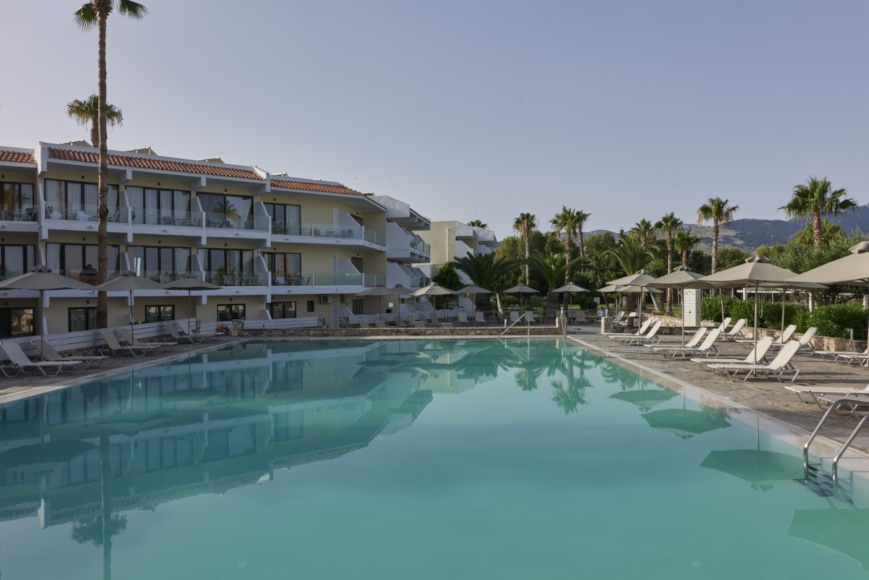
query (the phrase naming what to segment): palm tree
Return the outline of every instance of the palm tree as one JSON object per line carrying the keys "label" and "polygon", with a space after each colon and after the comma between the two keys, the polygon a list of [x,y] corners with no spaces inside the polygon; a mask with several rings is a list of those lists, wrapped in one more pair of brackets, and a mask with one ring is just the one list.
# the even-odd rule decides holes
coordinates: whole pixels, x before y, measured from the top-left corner
{"label": "palm tree", "polygon": [[[91,143],[95,148],[99,148],[99,100],[98,96],[94,94],[84,100],[74,100],[66,105],[66,110],[68,117],[75,119],[78,124],[86,128],[90,125]],[[108,103],[106,110],[107,114],[107,123],[113,127],[122,125],[123,121],[123,115],[121,110]]]}
{"label": "palm tree", "polygon": [[634,225],[634,227],[627,233],[638,240],[643,249],[648,249],[650,240],[654,238],[655,231],[655,227],[648,219],[642,219]]}
{"label": "palm tree", "polygon": [[717,272],[718,252],[718,242],[720,225],[732,222],[734,213],[738,210],[738,206],[729,206],[729,200],[724,200],[718,197],[713,198],[709,198],[707,202],[698,208],[698,225],[702,225],[704,221],[712,220],[712,273]]}
{"label": "palm tree", "polygon": [[581,259],[579,257],[571,262],[566,262],[564,254],[555,252],[547,255],[535,254],[530,256],[527,262],[536,273],[542,277],[547,286],[546,308],[547,312],[547,316],[555,316],[557,309],[558,295],[553,292],[556,288],[560,286],[565,278],[565,271],[571,266]]}
{"label": "palm tree", "polygon": [[623,236],[618,241],[616,248],[611,250],[606,250],[606,253],[614,257],[626,275],[634,274],[646,266],[653,256],[651,251],[643,247],[639,240],[628,236]]}
{"label": "palm tree", "polygon": [[565,265],[564,284],[570,283],[570,265],[572,261],[572,240],[577,231],[579,216],[577,210],[571,209],[563,206],[561,212],[554,217],[550,222],[559,238],[563,230],[565,235],[564,239],[565,253]]}
{"label": "palm tree", "polygon": [[826,178],[822,179],[812,176],[806,183],[795,186],[793,190],[792,198],[788,204],[778,209],[785,211],[789,219],[813,217],[814,250],[820,250],[822,245],[822,222],[821,217],[826,214],[837,215],[842,212],[856,209],[857,203],[851,198],[844,197],[848,194],[845,189],[831,190],[831,184]]}
{"label": "palm tree", "polygon": [[[456,259],[453,263],[455,269],[464,272],[474,284],[496,293],[496,299],[500,310],[500,294],[497,294],[502,288],[506,288],[506,278],[510,271],[517,266],[517,262],[501,259],[493,252],[488,254],[471,254]],[[476,301],[484,301],[483,295],[477,295]]]}
{"label": "palm tree", "polygon": [[577,209],[575,213],[576,220],[577,240],[580,252],[580,254],[583,258],[587,257],[584,242],[584,224],[591,215],[592,214]]}
{"label": "palm tree", "polygon": [[[527,213],[522,213],[514,220],[513,229],[519,232],[523,241],[526,261],[530,256],[530,237],[531,233],[536,227],[536,218],[533,214]],[[530,286],[530,265],[526,263],[525,268],[525,284]]]}
{"label": "palm tree", "polygon": [[[107,282],[108,264],[107,242],[108,238],[107,226],[108,220],[108,170],[107,135],[108,113],[107,88],[106,45],[107,19],[115,7],[116,0],[93,0],[86,3],[74,13],[74,20],[81,29],[87,31],[95,27],[98,29],[98,135],[99,166],[98,189],[98,267],[97,284]],[[122,14],[137,19],[143,18],[147,10],[143,5],[131,0],[117,0],[118,11]],[[107,292],[100,291],[97,298],[97,326],[101,328],[107,327]]]}
{"label": "palm tree", "polygon": [[467,225],[471,226],[472,227],[487,228],[488,226],[487,224],[478,219],[475,219],[470,221]]}
{"label": "palm tree", "polygon": [[[676,218],[673,212],[665,215],[655,224],[655,228],[665,235],[666,239],[667,255],[667,273],[672,273],[673,243],[673,236],[682,226],[682,220]],[[671,311],[671,301],[672,289],[667,288],[667,312]]]}
{"label": "palm tree", "polygon": [[681,254],[682,266],[688,267],[688,256],[690,252],[701,240],[701,238],[692,234],[690,227],[677,231],[673,239],[673,248]]}

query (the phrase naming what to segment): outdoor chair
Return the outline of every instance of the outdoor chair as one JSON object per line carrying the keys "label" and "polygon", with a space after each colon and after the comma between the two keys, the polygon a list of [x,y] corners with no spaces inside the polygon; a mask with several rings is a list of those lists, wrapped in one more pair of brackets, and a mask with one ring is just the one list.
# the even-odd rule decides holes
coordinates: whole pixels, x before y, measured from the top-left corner
{"label": "outdoor chair", "polygon": [[59,374],[63,370],[71,369],[81,364],[82,360],[50,361],[33,361],[26,355],[18,344],[12,341],[4,341],[0,344],[0,348],[8,359],[10,363],[0,367],[0,371],[7,377],[15,376],[21,372],[26,372],[35,370],[46,376]]}
{"label": "outdoor chair", "polygon": [[166,324],[167,332],[168,330],[170,336],[175,342],[180,343],[186,343],[193,344],[200,343],[204,340],[201,336],[198,339],[191,335],[185,334],[184,335],[180,334],[178,330],[172,322]]}
{"label": "outdoor chair", "polygon": [[691,337],[684,345],[680,344],[665,344],[649,345],[649,348],[656,352],[662,352],[673,349],[693,348],[699,345],[705,336],[708,329],[702,326],[697,328],[693,335]]}
{"label": "outdoor chair", "polygon": [[111,329],[100,329],[101,334],[106,343],[106,347],[98,347],[99,352],[106,352],[112,355],[119,354],[129,354],[136,357],[141,357],[154,351],[153,349],[136,346],[121,345],[114,333]]}
{"label": "outdoor chair", "polygon": [[485,326],[487,323],[486,324],[485,313],[479,310],[475,312],[475,314],[474,321]]}
{"label": "outdoor chair", "polygon": [[80,368],[91,367],[96,367],[101,365],[105,359],[110,357],[103,355],[76,355],[71,357],[63,355],[56,350],[48,341],[43,338],[36,346],[39,350],[45,360],[56,362],[69,362],[80,361]]}
{"label": "outdoor chair", "polygon": [[626,344],[631,345],[649,345],[658,342],[660,338],[658,334],[662,326],[662,321],[656,318],[651,327],[645,335],[633,336],[630,340],[626,341]]}
{"label": "outdoor chair", "polygon": [[741,371],[746,371],[743,381],[751,377],[760,375],[774,378],[780,382],[783,375],[787,372],[794,372],[791,382],[795,380],[799,373],[799,369],[797,369],[791,365],[791,360],[796,353],[800,346],[797,341],[791,341],[782,348],[777,355],[770,363],[764,364],[738,363],[726,363],[710,364],[709,368],[715,372],[719,372],[727,376],[734,377]]}
{"label": "outdoor chair", "polygon": [[464,311],[459,311],[457,315],[457,323],[463,325],[469,325],[470,321],[469,320],[466,312]]}
{"label": "outdoor chair", "polygon": [[[869,384],[861,389],[850,387],[844,387],[817,385],[808,386],[802,385],[785,385],[785,388],[797,394],[799,398],[805,402],[809,402],[804,399],[803,395],[809,395],[820,407],[822,400],[829,402],[829,398],[834,397],[838,399],[845,397],[854,397],[869,396]],[[864,405],[869,403],[869,399],[855,400],[855,403]]]}
{"label": "outdoor chair", "polygon": [[718,356],[719,351],[715,343],[721,333],[720,328],[711,329],[700,344],[696,346],[676,347],[672,347],[656,351],[672,358],[680,357],[684,359],[692,355],[702,355],[705,357],[712,355]]}
{"label": "outdoor chair", "polygon": [[734,341],[738,338],[743,336],[742,330],[747,323],[747,319],[743,318],[739,318],[736,322],[732,328],[728,331],[722,331],[720,335],[721,340],[726,341]]}
{"label": "outdoor chair", "polygon": [[708,358],[692,358],[691,362],[706,363],[725,364],[729,363],[740,364],[754,364],[767,363],[766,355],[773,340],[773,337],[767,336],[757,342],[745,358],[741,359],[735,359],[717,358],[712,361]]}
{"label": "outdoor chair", "polygon": [[158,342],[143,342],[135,339],[131,331],[126,328],[121,328],[118,330],[128,345],[147,348],[151,348],[157,351],[161,351],[165,348],[176,345],[178,343],[172,341]]}

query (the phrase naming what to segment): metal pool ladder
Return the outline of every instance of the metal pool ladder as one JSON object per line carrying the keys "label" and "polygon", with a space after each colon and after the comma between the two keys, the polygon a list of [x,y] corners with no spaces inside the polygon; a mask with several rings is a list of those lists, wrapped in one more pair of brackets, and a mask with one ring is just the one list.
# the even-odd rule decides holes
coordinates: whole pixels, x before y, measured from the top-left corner
{"label": "metal pool ladder", "polygon": [[[847,398],[842,398],[831,403],[804,445],[803,450],[804,467],[808,470],[813,467],[809,465],[809,447],[818,434],[821,428],[833,411],[844,406],[855,407],[856,404],[866,402]],[[834,481],[838,481],[838,464],[841,458],[857,436],[862,430],[869,418],[869,413],[866,413],[861,419],[848,437],[834,456],[832,462],[832,472]]]}
{"label": "metal pool ladder", "polygon": [[504,330],[498,335],[498,339],[502,337],[511,329],[521,321],[526,320],[526,325],[528,329],[528,334],[530,337],[530,322],[526,318],[527,311],[522,313],[519,317],[508,326],[504,328]]}

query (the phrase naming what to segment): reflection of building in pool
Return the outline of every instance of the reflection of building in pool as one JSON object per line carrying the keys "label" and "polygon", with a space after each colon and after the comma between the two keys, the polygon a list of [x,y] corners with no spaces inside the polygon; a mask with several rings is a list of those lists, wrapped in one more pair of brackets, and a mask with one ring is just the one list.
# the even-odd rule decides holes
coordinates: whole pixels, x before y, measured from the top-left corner
{"label": "reflection of building in pool", "polygon": [[174,499],[205,493],[218,493],[234,487],[271,479],[275,470],[335,458],[364,447],[378,434],[394,432],[410,423],[431,400],[431,391],[418,389],[421,379],[410,370],[394,369],[389,372],[365,363],[390,355],[375,342],[359,347],[337,348],[308,352],[283,352],[284,346],[251,344],[241,348],[214,351],[166,366],[144,368],[97,383],[90,383],[0,406],[0,426],[5,434],[0,445],[0,520],[38,516],[43,527],[100,516],[100,464],[107,461],[109,469],[105,485],[113,513],[154,505]]}

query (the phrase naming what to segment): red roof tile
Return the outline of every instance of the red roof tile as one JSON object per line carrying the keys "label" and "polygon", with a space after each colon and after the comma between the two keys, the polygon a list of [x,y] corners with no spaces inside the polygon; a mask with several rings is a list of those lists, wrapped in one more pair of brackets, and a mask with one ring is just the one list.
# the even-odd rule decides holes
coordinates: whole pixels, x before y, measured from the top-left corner
{"label": "red roof tile", "polygon": [[[108,159],[109,165],[119,167],[128,167],[161,171],[186,173],[255,180],[262,181],[262,177],[253,170],[215,164],[191,163],[154,158],[109,154]],[[98,164],[98,152],[96,152],[49,148],[49,156],[54,159],[94,164]]]}
{"label": "red roof tile", "polygon": [[4,150],[0,150],[0,162],[22,163],[35,164],[35,160],[32,154],[28,152],[21,152]]}
{"label": "red roof tile", "polygon": [[361,196],[364,194],[341,185],[327,183],[323,183],[300,181],[285,180],[272,178],[271,183],[271,187],[276,188],[298,190],[326,193],[342,194],[347,195]]}

